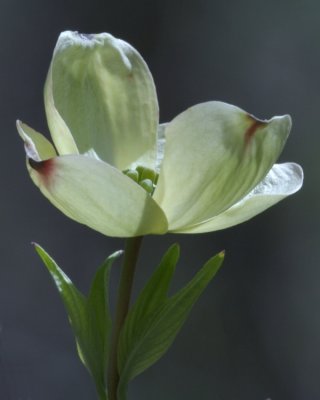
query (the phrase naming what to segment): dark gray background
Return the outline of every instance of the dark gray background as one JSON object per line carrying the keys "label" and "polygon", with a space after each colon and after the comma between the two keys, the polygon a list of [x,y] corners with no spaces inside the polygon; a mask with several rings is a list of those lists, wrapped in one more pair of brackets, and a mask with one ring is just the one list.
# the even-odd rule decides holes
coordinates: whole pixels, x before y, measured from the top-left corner
{"label": "dark gray background", "polygon": [[[6,400],[95,400],[94,388],[89,377],[77,358],[72,337],[62,305],[53,285],[29,242],[38,241],[50,252],[81,289],[86,290],[95,268],[107,254],[124,246],[122,241],[105,237],[69,220],[51,206],[29,179],[25,166],[23,146],[15,130],[15,119],[19,118],[48,135],[43,108],[42,89],[54,45],[60,31],[68,29],[89,33],[107,31],[130,42],[142,53],[153,73],[158,90],[162,122],[167,121],[189,106],[203,101],[217,99],[233,103],[262,118],[285,113],[292,114],[294,123],[291,137],[281,157],[281,161],[296,161],[303,165],[306,176],[304,190],[248,223],[225,231],[196,236],[170,235],[146,238],[135,288],[140,287],[167,247],[176,241],[182,244],[182,255],[175,281],[176,288],[186,282],[211,255],[225,248],[227,256],[223,269],[197,305],[175,344],[162,360],[131,385],[129,399],[176,400],[182,399],[245,400],[315,400],[320,398],[320,323],[319,212],[320,2],[316,0],[175,1],[142,1],[0,0],[0,29],[1,163],[0,322],[0,398]],[[112,282],[115,289],[117,275],[115,271]]]}

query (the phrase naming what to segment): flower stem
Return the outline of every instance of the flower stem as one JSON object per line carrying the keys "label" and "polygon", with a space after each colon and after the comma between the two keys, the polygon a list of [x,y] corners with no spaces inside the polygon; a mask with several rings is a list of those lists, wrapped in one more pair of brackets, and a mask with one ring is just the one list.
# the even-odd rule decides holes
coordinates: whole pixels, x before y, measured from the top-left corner
{"label": "flower stem", "polygon": [[121,275],[119,284],[117,302],[113,330],[111,339],[111,343],[108,374],[108,388],[109,400],[118,400],[117,391],[119,382],[118,359],[118,347],[120,332],[128,312],[133,282],[134,274],[139,252],[143,237],[141,236],[127,239],[126,243],[123,263]]}

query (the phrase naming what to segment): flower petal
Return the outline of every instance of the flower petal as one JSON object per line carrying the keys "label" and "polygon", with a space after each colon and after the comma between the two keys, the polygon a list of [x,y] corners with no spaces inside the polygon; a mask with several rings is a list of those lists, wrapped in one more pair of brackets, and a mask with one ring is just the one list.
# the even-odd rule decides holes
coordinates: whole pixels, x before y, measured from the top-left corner
{"label": "flower petal", "polygon": [[64,121],[72,134],[80,153],[85,153],[93,149],[101,159],[122,170],[138,164],[147,167],[154,168],[156,159],[156,140],[158,120],[158,105],[154,83],[150,72],[146,64],[140,55],[135,49],[125,42],[105,33],[93,35],[83,35],[76,32],[64,32],[60,36],[55,49],[45,88],[45,102],[48,121],[54,142],[60,153],[60,121]]}
{"label": "flower petal", "polygon": [[47,119],[52,139],[60,155],[75,154],[79,154],[79,151],[74,139],[68,127],[63,119],[55,107],[55,104],[53,96],[52,72],[50,67],[46,81],[44,91],[44,101]]}
{"label": "flower petal", "polygon": [[176,231],[180,233],[201,233],[214,231],[223,229],[245,222],[288,196],[293,194],[301,188],[303,181],[303,172],[301,167],[294,163],[286,163],[284,164],[275,164],[266,177],[257,187],[244,198],[224,212],[209,220],[194,226]]}
{"label": "flower petal", "polygon": [[128,237],[149,234],[161,234],[167,232],[167,222],[164,213],[151,197],[138,185],[118,170],[103,162],[86,156],[78,155],[67,155],[40,162],[29,159],[31,177],[42,192],[53,204],[69,217],[88,226],[93,229],[109,236],[120,237]]}
{"label": "flower petal", "polygon": [[157,146],[157,153],[156,166],[156,170],[159,172],[163,159],[164,155],[165,141],[165,131],[168,124],[167,123],[163,123],[158,126]]}
{"label": "flower petal", "polygon": [[37,132],[26,124],[25,124],[18,120],[17,123],[17,128],[20,136],[25,144],[25,150],[28,158],[32,158],[36,161],[40,161],[55,157],[56,156],[56,152],[52,144],[41,134]]}
{"label": "flower petal", "polygon": [[278,157],[285,143],[291,127],[291,120],[289,116],[275,117],[268,121],[261,121],[248,114],[239,108],[222,102],[209,102],[197,105],[187,110],[174,119],[166,128],[166,141],[164,158],[154,198],[165,212],[169,222],[169,229],[181,231],[186,227],[200,223],[221,213],[243,198],[264,178]]}

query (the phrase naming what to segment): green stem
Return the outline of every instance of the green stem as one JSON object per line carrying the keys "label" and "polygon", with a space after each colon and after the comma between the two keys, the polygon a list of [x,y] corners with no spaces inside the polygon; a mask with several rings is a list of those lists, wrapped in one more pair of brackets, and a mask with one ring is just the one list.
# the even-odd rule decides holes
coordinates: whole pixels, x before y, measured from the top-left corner
{"label": "green stem", "polygon": [[99,400],[108,400],[107,395],[105,389],[106,388],[100,388],[102,389],[97,389]]}
{"label": "green stem", "polygon": [[116,310],[111,342],[108,376],[108,388],[109,400],[118,400],[117,391],[119,382],[118,359],[118,347],[120,332],[128,312],[134,275],[136,265],[141,244],[143,237],[135,237],[127,239],[125,249],[124,258],[120,280],[118,291]]}

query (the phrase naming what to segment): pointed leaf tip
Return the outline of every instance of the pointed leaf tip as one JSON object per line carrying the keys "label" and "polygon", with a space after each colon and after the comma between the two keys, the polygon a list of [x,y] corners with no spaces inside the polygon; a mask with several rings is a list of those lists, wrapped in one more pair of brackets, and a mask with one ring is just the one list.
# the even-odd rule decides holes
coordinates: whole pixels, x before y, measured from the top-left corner
{"label": "pointed leaf tip", "polygon": [[76,288],[68,277],[59,267],[56,263],[40,245],[33,243],[37,252],[43,261],[52,277],[61,297],[68,315],[75,338],[79,356],[81,360],[93,377],[95,382],[97,391],[100,399],[107,399],[105,390],[106,364],[108,359],[109,345],[109,338],[111,331],[111,319],[108,302],[108,285],[110,269],[115,259],[123,253],[121,250],[115,252],[104,261],[102,265],[95,274],[88,296],[86,297]]}
{"label": "pointed leaf tip", "polygon": [[119,352],[120,381],[118,393],[121,400],[125,399],[125,395],[129,381],[156,362],[169,348],[188,316],[193,306],[219,269],[223,262],[224,250],[211,258],[185,287],[178,291],[175,295],[168,297],[167,292],[178,259],[174,258],[177,254],[179,246],[173,244],[164,256],[160,264],[143,290],[129,313],[124,327],[121,333]]}
{"label": "pointed leaf tip", "polygon": [[115,251],[112,255],[111,253],[110,258],[117,258],[123,255],[124,254],[124,250],[119,250]]}

